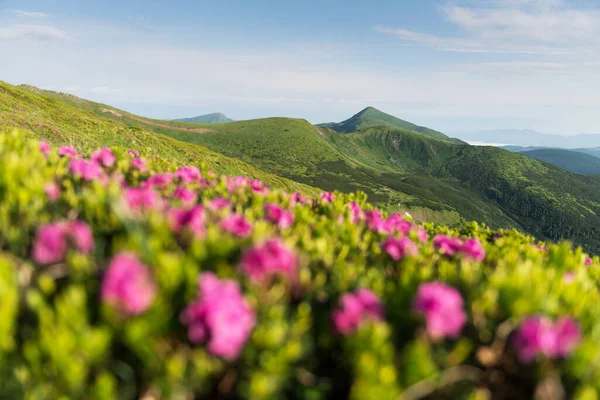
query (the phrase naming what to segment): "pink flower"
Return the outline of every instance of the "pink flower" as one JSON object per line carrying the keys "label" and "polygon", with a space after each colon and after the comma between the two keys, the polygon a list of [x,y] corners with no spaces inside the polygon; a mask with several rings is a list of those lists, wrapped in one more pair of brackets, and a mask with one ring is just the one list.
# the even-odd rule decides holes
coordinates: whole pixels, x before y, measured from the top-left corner
{"label": "pink flower", "polygon": [[585,265],[588,266],[593,264],[593,259],[589,257],[586,257],[585,261]]}
{"label": "pink flower", "polygon": [[427,331],[430,337],[435,340],[441,339],[446,337],[455,338],[459,335],[466,322],[467,316],[463,309],[463,300],[460,294],[456,289],[441,282],[431,282],[420,285],[413,303],[413,309],[417,314],[421,315],[425,318]]}
{"label": "pink flower", "polygon": [[296,192],[294,192],[294,193],[290,195],[290,202],[293,207],[297,204],[311,204],[312,200],[304,198],[300,193]]}
{"label": "pink flower", "polygon": [[61,261],[64,257],[67,248],[66,237],[66,232],[63,225],[59,223],[54,223],[41,226],[37,231],[32,252],[32,257],[35,262],[42,265],[53,264]]}
{"label": "pink flower", "polygon": [[439,250],[443,254],[451,256],[459,252],[462,245],[462,241],[459,238],[451,237],[444,235],[437,235],[434,239],[433,243],[435,248]]}
{"label": "pink flower", "polygon": [[413,224],[409,221],[404,220],[401,214],[394,213],[385,220],[384,227],[385,232],[391,233],[398,232],[404,234],[408,234],[411,230],[413,228]]}
{"label": "pink flower", "polygon": [[253,279],[257,281],[262,281],[266,278],[272,275],[281,275],[292,279],[296,273],[298,265],[298,259],[295,253],[291,250],[282,242],[276,239],[268,241],[262,245],[248,250],[243,256],[241,264],[241,270]]}
{"label": "pink flower", "polygon": [[522,322],[513,339],[513,344],[522,363],[527,364],[531,363],[540,354],[552,359],[561,357],[565,357],[571,354],[581,340],[581,334],[577,322],[567,317],[563,317],[553,324],[551,320],[544,316],[533,316]]}
{"label": "pink flower", "polygon": [[415,257],[418,253],[418,249],[417,245],[408,238],[404,238],[400,239],[393,237],[389,237],[381,246],[384,251],[394,260],[397,261],[406,257]]}
{"label": "pink flower", "polygon": [[205,232],[205,220],[206,218],[204,208],[201,206],[197,206],[189,210],[173,208],[168,212],[171,229],[176,232],[180,232],[187,227],[195,236],[202,236]]}
{"label": "pink flower", "polygon": [[372,292],[366,289],[361,288],[354,293],[346,293],[341,298],[337,309],[333,312],[332,317],[333,322],[336,329],[340,334],[345,335],[351,334],[355,332],[365,324],[371,321],[380,321],[384,319],[384,308],[379,298]]}
{"label": "pink flower", "polygon": [[250,183],[250,184],[253,191],[258,194],[268,194],[270,190],[269,191],[269,186],[265,184],[259,180],[255,180]]}
{"label": "pink flower", "polygon": [[163,174],[155,174],[145,181],[144,186],[147,187],[154,187],[163,188],[167,186],[173,182],[174,177],[172,173],[165,173]]}
{"label": "pink flower", "polygon": [[131,150],[131,149],[127,151],[127,153],[128,155],[133,158],[134,157],[140,157],[140,152],[137,150]]}
{"label": "pink flower", "polygon": [[179,187],[175,189],[173,196],[177,199],[181,200],[182,202],[189,203],[195,203],[197,198],[197,197],[196,193],[186,188],[182,187]]}
{"label": "pink flower", "polygon": [[220,225],[221,229],[236,236],[241,237],[249,237],[252,231],[252,226],[242,215],[232,214],[221,221]]}
{"label": "pink flower", "polygon": [[417,237],[422,243],[426,243],[429,237],[429,236],[425,230],[424,228],[420,227],[417,232]]}
{"label": "pink flower", "polygon": [[52,150],[50,145],[46,142],[44,141],[40,141],[39,146],[40,151],[47,157],[50,155],[51,151]]}
{"label": "pink flower", "polygon": [[73,158],[70,164],[70,170],[73,175],[78,176],[85,180],[90,181],[95,180],[99,178],[103,175],[103,171],[98,163],[94,161],[87,161],[83,159]]}
{"label": "pink flower", "polygon": [[484,260],[486,255],[485,251],[480,241],[476,239],[472,238],[464,242],[459,251],[466,256],[474,259],[480,262]]}
{"label": "pink flower", "polygon": [[265,209],[265,218],[269,221],[277,225],[282,229],[288,228],[293,224],[294,220],[294,215],[289,211],[282,208],[275,204],[268,204],[264,207]]}
{"label": "pink flower", "polygon": [[63,146],[59,148],[59,155],[64,157],[68,156],[75,157],[77,156],[77,151],[74,147],[70,146]]}
{"label": "pink flower", "polygon": [[236,190],[237,188],[249,185],[251,181],[247,178],[239,176],[235,176],[237,177],[227,177],[226,185],[227,185],[228,190],[230,193]]}
{"label": "pink flower", "polygon": [[129,207],[133,210],[137,210],[153,208],[159,206],[160,202],[160,198],[156,192],[150,188],[127,188],[124,193],[124,197],[125,201]]}
{"label": "pink flower", "polygon": [[208,350],[213,354],[228,360],[236,359],[247,341],[256,323],[256,318],[253,311],[243,296],[238,283],[232,280],[219,280],[213,273],[202,273],[199,279],[199,299],[189,305],[181,314],[181,320],[188,328],[188,336],[190,341],[195,344],[208,342]]}
{"label": "pink flower", "polygon": [[333,192],[324,192],[320,193],[319,197],[322,203],[330,203],[334,201],[335,196]]}
{"label": "pink flower", "polygon": [[201,180],[201,175],[199,169],[193,166],[186,166],[179,169],[176,173],[177,178],[181,179],[182,182],[187,183],[197,182]]}
{"label": "pink flower", "polygon": [[224,209],[231,208],[231,202],[227,199],[223,197],[218,197],[216,198],[211,200],[210,203],[210,208],[214,210],[220,210]]}
{"label": "pink flower", "polygon": [[457,254],[461,254],[468,258],[472,258],[478,261],[483,261],[486,254],[480,241],[476,239],[472,238],[464,242],[460,238],[445,236],[447,235],[437,235],[434,239],[434,247],[439,250],[443,254],[450,256]]}
{"label": "pink flower", "polygon": [[111,149],[107,148],[103,148],[94,152],[93,152],[91,156],[91,160],[106,167],[110,167],[115,163],[116,159]]}
{"label": "pink flower", "polygon": [[55,183],[49,183],[44,186],[44,191],[50,201],[53,202],[57,201],[59,199],[61,192],[60,187]]}
{"label": "pink flower", "polygon": [[364,215],[362,210],[360,206],[357,202],[353,201],[351,202],[350,202],[348,206],[349,206],[351,218],[350,219],[352,223],[356,223]]}
{"label": "pink flower", "polygon": [[140,158],[135,158],[131,160],[131,163],[132,167],[142,172],[143,172],[147,171],[147,167],[144,161]]}
{"label": "pink flower", "polygon": [[88,253],[92,251],[94,247],[94,242],[93,233],[89,225],[81,221],[75,221],[68,224],[66,229],[69,237],[73,240],[78,250],[83,253]]}
{"label": "pink flower", "polygon": [[385,221],[380,211],[376,210],[373,210],[364,212],[365,216],[366,222],[369,228],[374,231],[381,233],[386,233]]}
{"label": "pink flower", "polygon": [[118,308],[120,310],[129,315],[138,315],[144,313],[151,305],[156,295],[156,287],[152,277],[147,267],[142,264],[134,254],[126,253],[121,253],[113,258],[103,280],[101,290],[101,297],[104,302]]}
{"label": "pink flower", "polygon": [[570,284],[574,282],[576,277],[576,275],[574,271],[568,271],[563,274],[563,281],[568,284]]}
{"label": "pink flower", "polygon": [[78,221],[72,222],[59,222],[43,225],[37,231],[32,252],[32,257],[36,263],[43,265],[58,263],[64,259],[67,249],[67,240],[70,239],[77,249],[83,253],[90,253],[94,246],[94,241],[92,231],[86,223]]}

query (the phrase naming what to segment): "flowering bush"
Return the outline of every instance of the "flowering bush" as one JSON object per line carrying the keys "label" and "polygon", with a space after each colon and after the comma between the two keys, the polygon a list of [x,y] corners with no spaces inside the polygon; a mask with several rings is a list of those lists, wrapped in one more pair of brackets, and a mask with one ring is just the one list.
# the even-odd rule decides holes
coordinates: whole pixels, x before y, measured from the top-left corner
{"label": "flowering bush", "polygon": [[28,141],[16,134],[0,134],[0,398],[250,398],[254,399],[295,398],[417,399],[422,398],[595,398],[600,388],[600,319],[597,260],[566,243],[541,243],[515,231],[495,230],[473,223],[457,231],[430,224],[419,226],[408,217],[371,208],[363,194],[324,193],[312,200],[299,193],[288,194],[252,179],[220,176],[198,168],[172,165],[158,158],[147,158],[134,149],[100,149],[89,154]]}

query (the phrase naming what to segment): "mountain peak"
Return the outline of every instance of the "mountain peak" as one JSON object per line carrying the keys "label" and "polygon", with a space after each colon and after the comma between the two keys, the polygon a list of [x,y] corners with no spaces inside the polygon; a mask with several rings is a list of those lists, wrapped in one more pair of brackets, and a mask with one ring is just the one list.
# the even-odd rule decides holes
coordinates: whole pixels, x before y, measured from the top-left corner
{"label": "mountain peak", "polygon": [[190,118],[176,119],[172,121],[176,122],[199,123],[211,124],[214,123],[222,123],[233,122],[233,120],[229,118],[224,114],[219,112],[214,112],[216,113],[212,113]]}

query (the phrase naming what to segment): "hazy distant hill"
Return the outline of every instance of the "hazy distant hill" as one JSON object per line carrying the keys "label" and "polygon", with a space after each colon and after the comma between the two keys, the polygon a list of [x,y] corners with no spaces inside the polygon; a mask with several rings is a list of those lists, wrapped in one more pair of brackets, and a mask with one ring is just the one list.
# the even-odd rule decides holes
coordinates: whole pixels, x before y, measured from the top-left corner
{"label": "hazy distant hill", "polygon": [[213,113],[190,118],[176,119],[172,121],[176,122],[197,123],[209,124],[218,123],[226,123],[234,121],[221,113]]}
{"label": "hazy distant hill", "polygon": [[367,107],[347,120],[337,123],[326,123],[320,124],[317,126],[329,128],[342,133],[348,133],[371,127],[384,125],[396,127],[412,131],[436,138],[457,142],[441,132],[429,128],[416,125],[410,122],[406,121],[385,113],[373,107]]}
{"label": "hazy distant hill", "polygon": [[568,171],[581,174],[600,174],[600,159],[592,155],[576,151],[561,149],[542,149],[526,151],[521,152],[521,154],[546,162]]}
{"label": "hazy distant hill", "polygon": [[600,134],[582,134],[567,136],[540,133],[532,130],[524,129],[509,129],[505,130],[494,130],[467,132],[457,132],[452,135],[468,142],[489,143],[522,146],[549,147],[573,149],[580,148],[585,148],[600,147]]}

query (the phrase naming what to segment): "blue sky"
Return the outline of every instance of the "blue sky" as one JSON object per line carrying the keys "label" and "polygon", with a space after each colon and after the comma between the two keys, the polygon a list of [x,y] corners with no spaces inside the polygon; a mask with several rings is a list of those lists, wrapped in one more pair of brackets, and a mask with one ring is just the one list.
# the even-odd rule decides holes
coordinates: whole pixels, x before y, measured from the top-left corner
{"label": "blue sky", "polygon": [[0,79],[16,84],[24,83],[67,92],[155,118],[178,118],[219,111],[235,119],[280,116],[305,118],[312,122],[340,121],[369,105],[411,121],[450,133],[482,129],[527,128],[558,134],[600,133],[600,3],[596,0],[413,0],[359,1],[173,0],[169,2],[146,0],[63,0],[56,2],[25,0],[0,0]]}

